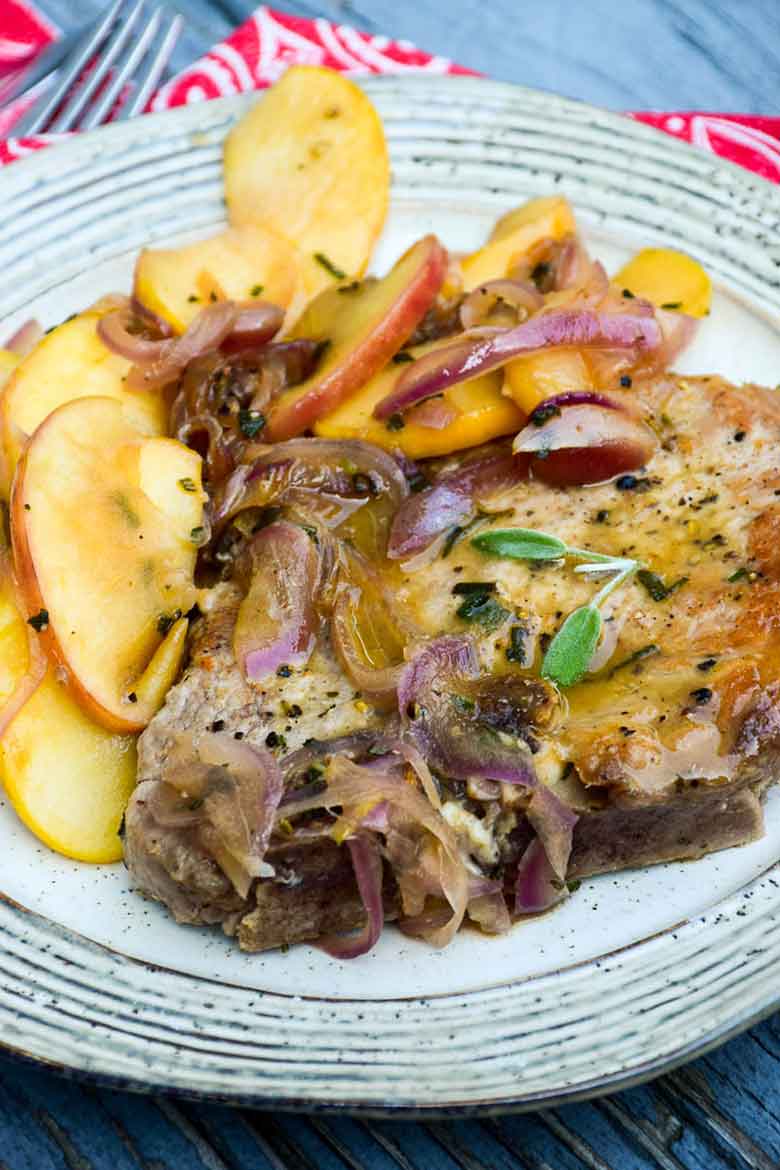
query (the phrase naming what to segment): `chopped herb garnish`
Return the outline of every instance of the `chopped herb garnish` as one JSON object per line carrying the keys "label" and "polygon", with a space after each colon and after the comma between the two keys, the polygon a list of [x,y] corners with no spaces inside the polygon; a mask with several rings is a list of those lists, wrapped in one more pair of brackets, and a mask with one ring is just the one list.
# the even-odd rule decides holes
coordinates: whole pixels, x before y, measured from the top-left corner
{"label": "chopped herb garnish", "polygon": [[452,592],[454,595],[465,596],[470,596],[476,594],[481,594],[486,595],[496,590],[496,582],[472,582],[460,581],[453,587]]}
{"label": "chopped herb garnish", "polygon": [[178,484],[182,490],[188,493],[193,493],[197,491],[196,485],[193,479],[189,477],[184,477],[178,480]]}
{"label": "chopped herb garnish", "polygon": [[576,892],[580,889],[581,885],[581,879],[574,879],[566,881],[566,887],[569,893],[572,894]]}
{"label": "chopped herb garnish", "polygon": [[189,801],[186,806],[189,811],[196,811],[203,807],[204,801],[203,797],[197,797]]}
{"label": "chopped herb garnish", "polygon": [[628,388],[632,387],[632,379],[630,375],[625,374],[620,377],[620,383],[621,387]]}
{"label": "chopped herb garnish", "polygon": [[526,663],[527,653],[527,645],[529,634],[528,628],[524,623],[519,623],[512,626],[509,633],[509,645],[506,650],[506,656],[507,660],[523,665]]}
{"label": "chopped herb garnish", "polygon": [[357,495],[362,496],[373,495],[377,494],[374,482],[368,474],[358,472],[352,475],[352,479],[353,489]]}
{"label": "chopped herb garnish", "polygon": [[315,252],[314,257],[315,261],[337,280],[342,280],[346,278],[346,273],[337,266],[322,252]]}
{"label": "chopped herb garnish", "polygon": [[405,425],[405,421],[400,413],[393,413],[388,418],[386,424],[387,429],[391,431],[399,431],[403,429]]}
{"label": "chopped herb garnish", "polygon": [[623,298],[628,299],[635,299],[635,294],[625,287],[622,291]]}
{"label": "chopped herb garnish", "polygon": [[129,702],[135,704],[138,700],[137,694],[133,691],[130,691],[127,696]]}
{"label": "chopped herb garnish", "polygon": [[415,361],[414,356],[407,351],[402,350],[393,355],[391,360],[395,364],[400,364],[409,363]]}
{"label": "chopped herb garnish", "polygon": [[251,287],[249,294],[251,297],[256,298],[261,296],[264,290],[264,284],[256,284]]}
{"label": "chopped herb garnish", "polygon": [[278,667],[276,672],[277,676],[283,678],[287,678],[291,677],[292,673],[291,667],[287,664],[283,664]]}
{"label": "chopped herb garnish", "polygon": [[735,442],[740,443],[745,439],[746,435],[746,430],[737,430],[734,434],[733,438]]}
{"label": "chopped herb garnish", "polygon": [[668,586],[659,575],[647,569],[640,569],[637,574],[637,579],[654,601],[659,602],[666,600],[673,592],[685,585],[688,581],[689,577],[681,577]]}
{"label": "chopped herb garnish", "polygon": [[200,525],[193,527],[190,531],[190,538],[194,543],[199,544],[203,541],[206,534],[206,530],[204,526]]}
{"label": "chopped herb garnish", "polygon": [[700,661],[697,665],[697,669],[702,672],[707,672],[713,668],[717,662],[717,658],[711,657]]}
{"label": "chopped herb garnish", "polygon": [[37,614],[32,616],[28,619],[28,623],[37,632],[41,632],[47,628],[49,624],[49,614],[47,610],[42,607]]}
{"label": "chopped herb garnish", "polygon": [[465,621],[477,623],[487,630],[495,630],[510,616],[509,612],[494,599],[490,595],[490,590],[486,589],[478,593],[474,592],[465,598],[456,611],[457,616]]}
{"label": "chopped herb garnish", "polygon": [[702,687],[691,690],[690,694],[697,704],[702,705],[707,703],[712,699],[713,693],[711,689],[706,687]]}
{"label": "chopped herb garnish", "polygon": [[216,719],[211,723],[210,728],[210,732],[216,733],[221,732],[223,729],[224,731],[225,723],[224,719]]}
{"label": "chopped herb garnish", "polygon": [[355,280],[346,285],[340,286],[337,290],[338,293],[343,294],[349,294],[359,290],[361,282],[357,280]]}
{"label": "chopped herb garnish", "polygon": [[279,738],[278,734],[274,731],[270,731],[267,735],[265,739],[265,743],[269,748],[273,748],[279,745]]}
{"label": "chopped herb garnish", "polygon": [[459,711],[465,714],[472,713],[475,709],[475,701],[465,696],[457,694],[452,694],[451,699],[452,705]]}
{"label": "chopped herb garnish", "polygon": [[608,519],[609,515],[609,511],[606,509],[601,509],[596,512],[595,518],[595,523],[605,523]]}
{"label": "chopped herb garnish", "polygon": [[749,571],[744,565],[730,575],[727,580],[732,583],[749,577]]}
{"label": "chopped herb garnish", "polygon": [[535,266],[530,275],[532,283],[538,287],[543,283],[550,274],[551,270],[551,266],[548,262],[542,261]]}
{"label": "chopped herb garnish", "polygon": [[190,294],[187,299],[189,303],[200,303],[200,298],[194,294]]}
{"label": "chopped herb garnish", "polygon": [[240,430],[245,437],[253,440],[266,425],[266,418],[260,411],[242,408],[239,412],[238,418]]}
{"label": "chopped herb garnish", "polygon": [[528,421],[539,428],[552,418],[561,415],[560,407],[553,403],[542,403],[533,410]]}
{"label": "chopped herb garnish", "polygon": [[160,634],[164,636],[181,617],[183,613],[178,608],[172,615],[162,614],[158,617],[157,624],[157,629]]}
{"label": "chopped herb garnish", "polygon": [[662,303],[661,308],[664,310],[669,310],[673,311],[681,309],[682,305],[682,301],[678,301],[674,302],[668,302]]}
{"label": "chopped herb garnish", "polygon": [[616,672],[640,662],[644,659],[661,652],[656,644],[649,644],[636,650],[626,658],[617,663],[609,673],[611,678]]}
{"label": "chopped herb garnish", "polygon": [[429,481],[423,472],[418,467],[413,470],[405,473],[409,489],[412,493],[416,493],[422,490],[429,485]]}

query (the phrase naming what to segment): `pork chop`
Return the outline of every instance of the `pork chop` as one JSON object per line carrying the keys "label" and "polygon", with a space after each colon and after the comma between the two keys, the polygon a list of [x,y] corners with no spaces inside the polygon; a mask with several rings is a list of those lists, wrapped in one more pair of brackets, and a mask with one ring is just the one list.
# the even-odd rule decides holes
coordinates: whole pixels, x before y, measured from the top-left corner
{"label": "pork chop", "polygon": [[[780,744],[780,469],[775,448],[780,435],[780,397],[758,386],[732,387],[719,378],[667,378],[619,391],[638,404],[659,438],[658,450],[644,470],[603,484],[562,489],[525,479],[489,501],[501,519],[483,520],[479,531],[516,526],[544,530],[575,546],[641,561],[644,571],[607,601],[603,641],[583,680],[559,696],[553,717],[533,736],[534,772],[578,814],[568,872],[572,877],[692,856],[754,840],[764,831],[760,797],[778,775]],[[335,659],[325,629],[308,667],[261,685],[246,683],[232,655],[231,634],[240,592],[228,583],[204,596],[204,616],[193,629],[189,668],[139,742],[139,781],[160,784],[171,742],[180,730],[230,732],[283,757],[311,739],[326,740],[364,730],[379,733],[387,719],[356,694]],[[211,859],[184,865],[179,850],[166,846],[145,815],[142,782],[127,812],[126,859],[139,889],[167,903],[184,921],[221,924],[248,949],[263,949],[361,923],[363,911],[343,848],[321,842],[309,856],[291,854],[238,902]],[[597,586],[559,562],[531,564],[486,555],[462,538],[423,568],[388,568],[388,582],[425,637],[472,633],[484,672],[537,675],[544,645],[574,608],[587,602]],[[494,874],[513,861],[523,837],[527,791],[509,784],[453,784],[440,775],[443,815],[480,871]],[[457,614],[464,596],[452,591],[461,583],[487,583],[508,617],[491,632]],[[171,886],[197,891],[197,910],[183,909]],[[270,864],[281,857],[278,840],[268,852]]]}

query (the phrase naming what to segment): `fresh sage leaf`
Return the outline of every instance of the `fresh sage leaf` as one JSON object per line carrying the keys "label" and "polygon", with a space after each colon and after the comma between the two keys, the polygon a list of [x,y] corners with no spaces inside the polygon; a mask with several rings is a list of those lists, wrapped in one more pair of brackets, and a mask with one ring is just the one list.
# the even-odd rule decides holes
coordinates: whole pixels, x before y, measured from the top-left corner
{"label": "fresh sage leaf", "polygon": [[482,552],[514,559],[544,561],[560,560],[566,556],[568,551],[567,545],[557,537],[540,531],[518,528],[490,531],[473,538],[471,543]]}
{"label": "fresh sage leaf", "polygon": [[551,642],[543,659],[541,674],[563,687],[572,686],[583,676],[596,648],[602,627],[602,619],[599,610],[591,605],[585,605],[573,611],[567,618]]}

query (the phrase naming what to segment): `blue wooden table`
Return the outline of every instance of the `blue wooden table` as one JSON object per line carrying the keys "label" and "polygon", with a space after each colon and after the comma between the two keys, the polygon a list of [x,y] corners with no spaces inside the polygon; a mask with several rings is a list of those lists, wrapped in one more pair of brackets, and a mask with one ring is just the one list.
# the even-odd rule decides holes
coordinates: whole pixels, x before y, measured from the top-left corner
{"label": "blue wooden table", "polygon": [[[524,1116],[452,1124],[368,1121],[276,1115],[126,1095],[67,1082],[27,1065],[0,1059],[0,1170],[410,1170],[758,1170],[780,1168],[780,1014],[708,1056],[649,1085],[593,1102]],[[545,88],[615,108],[686,108],[773,114],[780,113],[780,0],[491,0],[307,0],[285,6],[301,15],[320,15],[411,40],[499,78]],[[180,0],[189,25],[174,63],[185,65],[249,14],[250,0]],[[43,8],[63,27],[80,22],[100,6],[100,0],[43,0]]]}

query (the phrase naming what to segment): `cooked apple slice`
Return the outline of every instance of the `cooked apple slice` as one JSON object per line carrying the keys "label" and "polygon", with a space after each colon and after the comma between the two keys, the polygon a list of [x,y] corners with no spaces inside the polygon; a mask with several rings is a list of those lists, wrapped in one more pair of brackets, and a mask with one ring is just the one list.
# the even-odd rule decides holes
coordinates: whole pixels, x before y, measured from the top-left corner
{"label": "cooked apple slice", "polygon": [[215,297],[240,301],[262,298],[284,307],[290,303],[298,285],[297,260],[298,251],[292,243],[267,227],[247,226],[240,229],[232,228],[199,242],[176,249],[144,249],[137,260],[134,279],[134,294],[141,303],[168,322],[178,332],[184,331],[213,293]]}
{"label": "cooked apple slice", "polygon": [[559,195],[534,199],[508,213],[498,221],[488,242],[481,248],[462,259],[461,264],[465,291],[469,292],[484,282],[506,276],[514,263],[533,246],[546,238],[557,240],[577,230],[573,212],[567,200]]}
{"label": "cooked apple slice", "polygon": [[162,640],[162,631],[195,603],[193,576],[197,547],[204,535],[200,456],[174,440],[146,436],[131,423],[124,405],[111,399],[94,397],[69,402],[50,415],[35,433],[19,465],[11,500],[11,533],[20,586],[31,618],[37,621],[48,656],[63,667],[70,692],[89,716],[111,731],[141,730],[160,706],[159,690],[153,687],[135,691]]}
{"label": "cooked apple slice", "polygon": [[[113,862],[121,857],[121,844],[117,831],[136,778],[135,738],[116,735],[90,722],[50,669],[0,737],[0,773],[9,798],[18,815],[39,839],[56,851],[79,860],[94,862]],[[5,703],[28,668],[29,657],[26,625],[17,607],[6,564],[0,563],[0,701]]]}
{"label": "cooked apple slice", "polygon": [[[502,393],[503,371],[495,370],[444,390],[441,401],[454,417],[441,427],[426,426],[416,420],[414,410],[408,412],[397,429],[398,419],[389,424],[373,417],[374,407],[389,393],[404,366],[391,362],[360,390],[315,424],[314,431],[320,437],[335,439],[347,438],[368,440],[388,450],[400,450],[410,458],[418,459],[444,455],[475,446],[500,436],[517,432],[525,422],[525,415],[510,398]],[[414,361],[436,349],[451,344],[451,338],[411,348],[403,354]]]}
{"label": "cooked apple slice", "polygon": [[646,248],[637,253],[612,279],[613,286],[620,289],[626,288],[637,297],[645,298],[661,308],[681,311],[695,317],[704,317],[709,313],[712,292],[711,281],[703,267],[689,255],[672,249]]}
{"label": "cooked apple slice", "polygon": [[505,387],[508,393],[526,414],[530,414],[543,400],[563,393],[593,389],[593,380],[585,355],[574,349],[555,348],[543,350],[516,359],[505,366]]}
{"label": "cooked apple slice", "polygon": [[152,434],[162,434],[167,428],[167,405],[159,393],[127,391],[123,380],[131,365],[125,359],[109,351],[97,334],[96,324],[108,308],[103,307],[90,310],[65,322],[44,337],[27,357],[22,360],[11,374],[0,398],[0,433],[4,468],[0,488],[7,499],[13,473],[27,439],[53,410],[72,399],[93,395],[109,396],[126,404],[129,417],[143,430]]}
{"label": "cooked apple slice", "polygon": [[227,136],[224,154],[224,182],[230,222],[233,226],[264,225],[288,237],[309,257],[319,256],[333,271],[322,271],[323,279],[332,279],[339,271],[352,279],[363,274],[386,216],[389,191],[389,162],[382,123],[367,95],[343,75],[317,66],[292,66]]}
{"label": "cooked apple slice", "polygon": [[310,305],[293,330],[292,336],[312,338],[328,346],[314,373],[304,382],[281,395],[270,411],[266,433],[272,441],[285,439],[301,433],[367,383],[387,362],[410,335],[433,302],[444,278],[448,254],[434,235],[423,238],[410,248],[383,279],[357,285],[341,285],[323,293]]}

